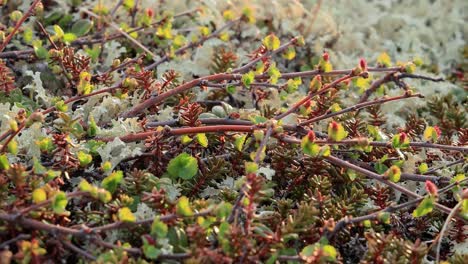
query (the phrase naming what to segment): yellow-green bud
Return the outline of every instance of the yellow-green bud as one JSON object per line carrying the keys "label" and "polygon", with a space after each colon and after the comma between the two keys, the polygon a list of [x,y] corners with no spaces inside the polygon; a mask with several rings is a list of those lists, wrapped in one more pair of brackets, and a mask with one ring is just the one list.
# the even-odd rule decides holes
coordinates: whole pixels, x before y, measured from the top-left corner
{"label": "yellow-green bud", "polygon": [[16,10],[11,13],[10,14],[10,18],[13,22],[17,22],[23,17],[23,13],[21,11],[17,10]]}

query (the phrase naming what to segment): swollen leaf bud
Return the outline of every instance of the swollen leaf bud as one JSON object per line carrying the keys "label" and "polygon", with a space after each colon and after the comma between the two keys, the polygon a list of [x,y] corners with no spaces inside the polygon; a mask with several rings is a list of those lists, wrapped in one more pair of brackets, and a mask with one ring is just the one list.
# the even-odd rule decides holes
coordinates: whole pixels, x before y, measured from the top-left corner
{"label": "swollen leaf bud", "polygon": [[323,60],[327,62],[329,61],[329,53],[328,52],[324,52],[322,55]]}
{"label": "swollen leaf bud", "polygon": [[437,196],[438,194],[438,189],[436,185],[432,182],[428,180],[426,180],[425,184],[425,188],[428,193],[432,196]]}

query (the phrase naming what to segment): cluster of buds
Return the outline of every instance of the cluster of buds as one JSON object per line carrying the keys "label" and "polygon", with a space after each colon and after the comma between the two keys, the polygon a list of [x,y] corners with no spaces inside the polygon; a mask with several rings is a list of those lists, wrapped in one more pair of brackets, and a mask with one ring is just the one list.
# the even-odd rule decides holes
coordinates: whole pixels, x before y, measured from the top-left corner
{"label": "cluster of buds", "polygon": [[15,89],[14,80],[14,78],[10,69],[5,65],[3,61],[0,60],[0,91],[4,92],[7,94],[14,89]]}

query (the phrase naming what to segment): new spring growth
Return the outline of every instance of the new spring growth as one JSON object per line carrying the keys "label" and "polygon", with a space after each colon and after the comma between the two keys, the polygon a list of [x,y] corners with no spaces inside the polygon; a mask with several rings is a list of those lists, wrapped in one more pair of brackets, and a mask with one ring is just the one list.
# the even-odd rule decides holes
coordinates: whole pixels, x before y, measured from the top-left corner
{"label": "new spring growth", "polygon": [[369,75],[364,73],[367,73],[367,63],[365,59],[361,58],[359,62],[358,66],[355,67],[352,71],[351,75],[354,76],[360,76],[364,78],[367,78],[368,76]]}
{"label": "new spring growth", "polygon": [[329,60],[329,56],[328,52],[324,52],[322,55],[323,60],[326,62],[330,61]]}
{"label": "new spring growth", "polygon": [[398,166],[394,165],[393,165],[385,172],[384,176],[389,179],[389,180],[393,182],[397,182],[400,180],[401,174],[401,170]]}
{"label": "new spring growth", "polygon": [[333,121],[329,124],[328,129],[328,137],[333,141],[340,141],[344,139],[348,134],[344,129],[344,128],[341,124],[336,122],[337,121]]}
{"label": "new spring growth", "polygon": [[322,80],[320,75],[316,75],[312,80],[310,83],[309,88],[309,92],[311,92],[312,93],[317,91],[322,88]]}
{"label": "new spring growth", "polygon": [[324,52],[322,55],[322,57],[319,62],[318,69],[323,72],[329,72],[333,70],[333,68],[330,62],[329,61],[329,54],[328,52]]}
{"label": "new spring growth", "polygon": [[363,71],[367,71],[367,63],[365,59],[361,58],[360,61],[360,66],[362,70]]}
{"label": "new spring growth", "polygon": [[315,132],[311,130],[311,131],[308,132],[307,137],[310,142],[314,142],[316,138]]}
{"label": "new spring growth", "polygon": [[438,189],[436,185],[432,182],[428,180],[425,183],[425,188],[428,193],[432,196],[436,197],[438,194]]}
{"label": "new spring growth", "polygon": [[308,116],[311,112],[312,111],[311,107],[312,103],[311,100],[308,100],[308,101],[304,103],[304,104],[300,106],[299,111],[300,114],[304,116]]}
{"label": "new spring growth", "polygon": [[409,147],[409,142],[410,144],[409,138],[405,132],[402,132],[396,135],[392,138],[392,146],[395,148],[405,148]]}

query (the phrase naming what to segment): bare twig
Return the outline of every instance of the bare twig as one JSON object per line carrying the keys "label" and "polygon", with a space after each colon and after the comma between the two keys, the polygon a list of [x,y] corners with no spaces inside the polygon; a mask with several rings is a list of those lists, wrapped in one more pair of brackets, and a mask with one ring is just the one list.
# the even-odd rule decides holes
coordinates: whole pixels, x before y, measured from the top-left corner
{"label": "bare twig", "polygon": [[439,236],[435,239],[433,243],[437,243],[436,252],[436,256],[435,263],[439,263],[440,257],[440,250],[442,242],[442,239],[452,219],[455,215],[460,207],[461,207],[463,200],[462,200],[451,210],[440,232]]}
{"label": "bare twig", "polygon": [[75,245],[71,242],[66,240],[61,240],[60,242],[66,247],[75,252],[81,255],[90,260],[97,260],[97,258],[90,253],[82,249]]}
{"label": "bare twig", "polygon": [[307,120],[300,123],[299,126],[303,126],[329,118],[343,114],[349,112],[354,111],[374,105],[379,104],[381,104],[393,101],[416,97],[421,98],[425,98],[420,94],[411,94],[405,93],[404,95],[387,98],[386,97],[367,102],[363,102],[341,110],[336,112],[321,115]]}
{"label": "bare twig", "polygon": [[249,62],[245,65],[241,67],[234,69],[233,69],[231,73],[244,73],[247,71],[259,61],[267,57],[272,56],[283,51],[289,47],[289,46],[294,45],[297,43],[297,36],[286,43],[282,45],[278,48],[274,50],[267,52],[261,56]]}
{"label": "bare twig", "polygon": [[[154,60],[156,57],[156,55],[152,52],[145,46],[142,44],[137,40],[132,37],[126,32],[121,29],[120,28],[120,27],[113,22],[112,21],[108,21],[107,24],[108,24],[113,28],[119,32],[128,39],[134,44],[138,47],[145,51],[147,54],[151,55]],[[81,11],[93,17],[98,19],[99,17],[98,15],[86,9],[81,9]]]}
{"label": "bare twig", "polygon": [[15,237],[0,244],[0,249],[4,249],[8,247],[9,245],[18,242],[16,241],[26,240],[31,238],[31,235],[29,234],[20,234]]}
{"label": "bare twig", "polygon": [[34,9],[35,9],[36,5],[40,3],[42,1],[40,0],[35,0],[31,5],[24,15],[22,17],[16,24],[12,31],[11,32],[5,39],[0,46],[0,52],[1,52],[5,49],[7,45],[11,40],[18,30],[28,17],[32,14]]}

